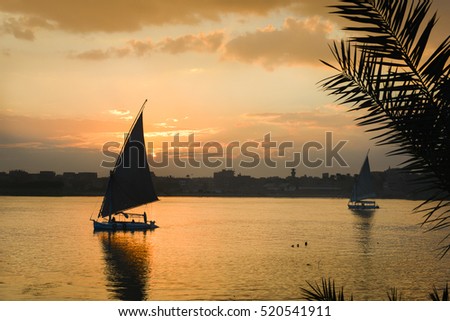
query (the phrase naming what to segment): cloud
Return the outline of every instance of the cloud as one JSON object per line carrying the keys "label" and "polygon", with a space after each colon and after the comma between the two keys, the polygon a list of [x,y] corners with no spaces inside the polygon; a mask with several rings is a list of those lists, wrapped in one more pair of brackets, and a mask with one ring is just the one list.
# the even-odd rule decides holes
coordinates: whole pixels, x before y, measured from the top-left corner
{"label": "cloud", "polygon": [[142,56],[146,54],[151,52],[155,47],[151,40],[142,41],[136,40],[132,40],[127,43],[129,47],[134,54],[138,56]]}
{"label": "cloud", "polygon": [[182,24],[197,24],[204,20],[219,21],[223,15],[231,14],[258,15],[264,15],[273,10],[284,8],[296,3],[298,0],[267,0],[263,1],[257,0],[226,1],[220,0],[196,0],[172,1],[150,0],[135,2],[131,2],[127,0],[80,0],[76,1],[66,0],[35,0],[31,1],[23,0],[8,0],[0,2],[0,11],[27,16],[34,16],[47,21],[53,21],[61,29],[72,32],[95,32],[99,31],[108,32],[133,31],[138,30],[147,25]]}
{"label": "cloud", "polygon": [[328,105],[308,111],[283,113],[251,113],[242,115],[242,126],[248,126],[261,125],[274,126],[287,129],[292,128],[312,129],[335,130],[345,128],[355,128],[356,125],[353,122],[354,115],[349,114],[344,111],[348,110],[345,107],[336,105]]}
{"label": "cloud", "polygon": [[151,39],[143,40],[131,40],[121,47],[111,47],[104,50],[96,49],[78,53],[72,53],[68,56],[76,59],[91,60],[104,60],[114,58],[119,58],[131,56],[141,57],[155,53],[168,53],[174,55],[190,52],[205,53],[216,53],[224,60],[234,60],[246,63],[254,63],[262,65],[266,69],[271,70],[281,65],[319,64],[319,59],[329,56],[329,50],[327,46],[327,41],[331,33],[336,30],[334,25],[317,17],[306,19],[287,18],[282,26],[278,29],[271,25],[261,29],[238,36],[226,42],[227,36],[223,30],[216,30],[208,33],[188,34],[177,37],[167,37],[154,43]]}
{"label": "cloud", "polygon": [[113,109],[108,111],[110,112],[110,113],[114,115],[123,116],[129,115],[130,113],[130,111],[128,110],[123,110]]}
{"label": "cloud", "polygon": [[319,64],[319,58],[330,55],[327,45],[327,41],[334,29],[334,25],[317,17],[313,18],[299,20],[292,18],[287,18],[282,27],[278,29],[271,25],[259,30],[255,32],[247,33],[233,39],[225,45],[225,53],[223,57],[230,60],[235,60],[247,63],[253,63],[260,64],[270,71],[277,66],[282,65]]}
{"label": "cloud", "polygon": [[174,128],[176,128],[176,126],[168,124],[167,122],[160,122],[158,123],[154,123],[154,126],[167,129]]}
{"label": "cloud", "polygon": [[[26,148],[30,149],[49,150],[67,148],[71,148],[90,149],[99,151],[104,144],[111,141],[122,143],[124,137],[129,129],[130,123],[123,121],[133,118],[130,111],[125,109],[111,109],[107,111],[110,117],[105,116],[99,119],[47,118],[23,115],[7,111],[0,111],[0,149],[22,149]],[[145,132],[145,137],[150,138],[166,138],[175,136],[186,137],[193,133],[198,137],[212,135],[218,133],[220,129],[211,127],[197,128],[178,128],[169,124],[179,124],[178,120],[173,118],[167,118],[165,122],[154,124],[151,128],[154,130]]]}
{"label": "cloud", "polygon": [[119,119],[129,120],[133,119],[133,116],[130,115],[130,111],[128,110],[124,110],[112,109],[114,110],[109,110],[109,113],[113,114],[111,115],[120,116]]}
{"label": "cloud", "polygon": [[55,26],[44,19],[34,16],[27,16],[25,17],[7,17],[0,26],[0,32],[6,34],[12,34],[15,38],[24,40],[33,41],[35,38],[35,30],[40,28],[47,29],[53,29]]}
{"label": "cloud", "polygon": [[119,48],[112,47],[105,50],[97,49],[90,50],[79,53],[69,53],[69,57],[74,59],[89,60],[97,61],[104,60],[111,58],[122,58],[128,56],[132,51],[132,49],[127,47]]}
{"label": "cloud", "polygon": [[163,122],[154,123],[153,125],[160,128],[168,129],[172,129],[177,128],[177,124],[179,121],[178,119],[174,118],[168,118]]}
{"label": "cloud", "polygon": [[[5,17],[0,24],[0,34],[9,34],[19,39],[31,41],[35,39],[37,30],[42,29],[55,29],[78,33],[103,32],[127,32],[139,30],[146,26],[161,26],[171,24],[188,24],[192,25],[207,21],[217,22],[227,15],[237,15],[242,17],[253,16],[262,16],[270,13],[283,11],[297,17],[304,17],[319,16],[342,25],[348,25],[349,22],[334,14],[329,14],[334,9],[327,7],[338,3],[333,0],[227,0],[196,0],[172,1],[150,0],[140,1],[116,0],[98,0],[94,1],[86,0],[73,1],[69,0],[2,0],[0,4],[0,12],[5,13]],[[439,23],[431,37],[431,41],[434,46],[442,41],[448,34],[448,29],[445,22],[450,18],[450,0],[434,0],[431,8],[431,12],[438,10]],[[87,59],[102,59],[102,54],[107,57],[121,54],[119,53],[104,51],[96,51],[85,55]]]}
{"label": "cloud", "polygon": [[[172,138],[177,135],[181,137],[186,137],[193,134],[200,135],[212,135],[218,133],[220,130],[217,128],[204,128],[200,129],[180,129],[172,130],[154,131],[147,133],[145,133],[145,137],[170,137]],[[164,126],[162,125],[165,123],[159,123],[161,124],[156,124],[160,127],[170,129],[170,127]]]}
{"label": "cloud", "polygon": [[[126,132],[130,124],[120,119],[110,117],[103,120],[85,119],[52,118],[34,117],[7,112],[0,112],[0,122],[2,125],[0,128],[0,148],[23,148],[23,147],[44,149],[53,148],[72,147],[97,148],[107,141],[111,139],[118,130],[122,129]],[[114,115],[124,117],[128,115],[125,111],[119,110],[115,110]],[[119,137],[123,136],[123,132],[120,136]]]}
{"label": "cloud", "polygon": [[111,47],[105,50],[97,49],[87,51],[79,53],[69,53],[70,58],[86,60],[104,60],[112,58],[121,58],[133,55],[139,57],[147,55],[156,52],[162,52],[172,54],[174,55],[189,52],[210,53],[215,52],[222,46],[225,36],[224,31],[214,31],[210,33],[189,34],[174,38],[168,37],[154,44],[151,39],[143,41],[139,40],[129,40],[124,47]]}
{"label": "cloud", "polygon": [[70,54],[70,57],[85,60],[104,60],[110,57],[111,53],[107,51],[97,49],[95,50],[91,50],[87,51],[77,54]]}
{"label": "cloud", "polygon": [[218,48],[222,45],[224,38],[224,33],[221,31],[217,31],[207,34],[201,33],[197,35],[187,35],[173,39],[171,38],[167,38],[159,43],[157,46],[161,52],[167,52],[173,54],[177,54],[186,52],[190,51],[199,52],[216,52]]}

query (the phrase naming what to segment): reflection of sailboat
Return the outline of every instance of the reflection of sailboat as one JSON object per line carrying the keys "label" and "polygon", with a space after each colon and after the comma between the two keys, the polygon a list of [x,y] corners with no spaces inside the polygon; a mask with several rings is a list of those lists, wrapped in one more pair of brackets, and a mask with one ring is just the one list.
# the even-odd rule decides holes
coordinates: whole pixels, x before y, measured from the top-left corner
{"label": "reflection of sailboat", "polygon": [[353,239],[355,243],[355,251],[352,255],[352,261],[354,266],[358,266],[359,273],[361,276],[356,284],[359,289],[358,297],[361,296],[361,300],[370,300],[369,294],[373,291],[372,284],[368,281],[376,279],[379,274],[379,269],[375,253],[378,242],[374,242],[374,239],[372,233],[374,215],[375,211],[371,211],[363,210],[365,211],[352,210],[353,218],[353,230],[354,234]]}
{"label": "reflection of sailboat", "polygon": [[353,211],[354,217],[354,228],[358,233],[356,240],[358,244],[360,244],[362,248],[364,255],[369,253],[370,246],[372,242],[371,233],[372,227],[372,223],[374,216],[374,211],[360,211],[356,210]]}
{"label": "reflection of sailboat", "polygon": [[147,160],[143,129],[143,110],[147,99],[143,105],[125,140],[122,150],[118,157],[113,171],[111,171],[106,192],[98,215],[98,219],[102,218],[104,221],[93,220],[94,230],[140,230],[153,229],[158,227],[154,221],[147,222],[147,214],[126,213],[123,211],[136,207],[159,200],[153,186],[151,174]]}
{"label": "reflection of sailboat", "polygon": [[151,269],[149,260],[150,250],[145,239],[147,235],[139,233],[107,232],[109,233],[96,233],[101,241],[104,252],[105,264],[105,272],[108,282],[108,290],[112,293],[113,299],[122,300],[131,300],[135,301],[147,299],[147,284],[149,280],[150,270]]}
{"label": "reflection of sailboat", "polygon": [[376,197],[375,196],[371,180],[371,176],[368,153],[362,166],[358,177],[355,184],[354,183],[352,194],[348,203],[348,208],[354,210],[373,210],[379,208],[375,201],[367,199]]}

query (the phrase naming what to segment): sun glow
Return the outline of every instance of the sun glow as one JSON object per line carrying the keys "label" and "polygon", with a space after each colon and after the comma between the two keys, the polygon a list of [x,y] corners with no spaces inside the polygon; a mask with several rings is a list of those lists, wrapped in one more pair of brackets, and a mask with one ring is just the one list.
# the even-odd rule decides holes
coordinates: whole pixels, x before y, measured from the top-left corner
{"label": "sun glow", "polygon": [[[326,6],[331,1],[243,1],[239,3],[184,1],[175,9],[166,2],[158,2],[159,13],[152,9],[153,0],[144,2],[139,8],[127,2],[115,0],[107,11],[100,4],[51,0],[37,5],[33,2],[3,3],[0,7],[0,62],[2,66],[0,121],[1,150],[9,156],[0,164],[0,172],[20,167],[26,169],[35,168],[39,164],[31,164],[31,158],[69,170],[76,170],[81,162],[54,156],[65,150],[79,150],[79,158],[88,158],[109,141],[122,141],[143,101],[149,99],[144,118],[145,138],[158,143],[178,135],[185,138],[192,134],[204,141],[216,141],[224,144],[234,141],[258,140],[270,131],[276,139],[296,141],[320,140],[326,130],[349,139],[352,153],[361,146],[371,145],[368,134],[354,124],[355,115],[349,114],[340,106],[331,106],[332,99],[318,89],[317,83],[333,73],[320,63],[319,59],[330,60],[329,41],[340,36],[340,21],[329,15]],[[436,0],[442,22],[449,13],[449,2]],[[97,162],[93,162],[85,170],[97,171]],[[440,22],[437,30],[446,35],[445,25]],[[386,167],[387,163],[379,164],[374,154],[374,166]],[[34,156],[23,158],[32,151]]]}

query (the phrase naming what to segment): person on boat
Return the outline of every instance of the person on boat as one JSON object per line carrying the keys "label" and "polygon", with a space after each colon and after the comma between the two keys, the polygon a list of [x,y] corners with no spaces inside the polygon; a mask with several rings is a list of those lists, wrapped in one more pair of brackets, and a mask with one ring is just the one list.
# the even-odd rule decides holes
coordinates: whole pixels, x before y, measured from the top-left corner
{"label": "person on boat", "polygon": [[144,220],[144,223],[147,224],[147,215],[145,211],[144,212],[143,216]]}

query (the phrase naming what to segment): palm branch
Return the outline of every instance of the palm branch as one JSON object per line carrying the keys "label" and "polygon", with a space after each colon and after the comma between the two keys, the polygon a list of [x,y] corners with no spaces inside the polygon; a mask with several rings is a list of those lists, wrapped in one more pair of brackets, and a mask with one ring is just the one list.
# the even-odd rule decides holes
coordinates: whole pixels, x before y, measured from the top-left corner
{"label": "palm branch", "polygon": [[434,292],[430,293],[430,298],[434,301],[449,301],[449,295],[448,282],[443,290],[442,288],[442,296],[439,296],[439,292],[437,288],[435,287],[433,287],[433,291]]}
{"label": "palm branch", "polygon": [[[424,0],[419,2],[386,0],[341,0],[341,4],[331,7],[337,9],[333,12],[351,21],[352,25],[344,29],[356,34],[350,38],[334,43],[330,48],[338,65],[337,67],[327,62],[321,61],[336,70],[337,74],[323,80],[320,84],[325,90],[338,97],[337,102],[351,105],[350,111],[362,111],[363,115],[355,119],[359,125],[368,127],[378,145],[392,145],[396,147],[387,155],[405,155],[409,158],[403,164],[405,170],[418,174],[420,187],[432,192],[431,196],[414,210],[423,214],[423,225],[427,225],[430,230],[450,229],[450,139],[449,135],[450,117],[450,68],[448,61],[450,54],[450,37],[448,37],[424,60],[424,55],[430,35],[437,21],[436,13],[426,21],[431,4],[431,0]],[[445,255],[450,249],[449,232],[440,244],[441,254]]]}
{"label": "palm branch", "polygon": [[391,290],[387,292],[388,300],[391,301],[400,301],[402,300],[402,296],[401,292],[398,291],[397,288],[394,287],[390,289]]}
{"label": "palm branch", "polygon": [[[320,286],[317,282],[313,283],[306,281],[309,287],[310,288],[300,288],[303,293],[303,299],[310,301],[344,301],[345,299],[343,287],[337,290],[336,289],[334,280],[330,278],[326,279],[327,278],[322,278]],[[351,296],[350,300],[353,300],[353,296]]]}

